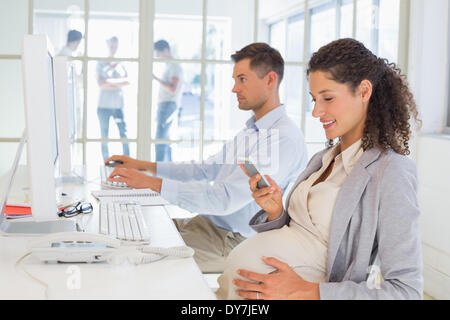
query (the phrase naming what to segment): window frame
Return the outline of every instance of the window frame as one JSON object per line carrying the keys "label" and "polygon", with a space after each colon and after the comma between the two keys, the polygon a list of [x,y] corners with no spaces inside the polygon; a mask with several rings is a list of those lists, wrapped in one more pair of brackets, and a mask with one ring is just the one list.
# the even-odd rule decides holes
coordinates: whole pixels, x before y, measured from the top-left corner
{"label": "window frame", "polygon": [[[310,52],[311,24],[311,16],[333,7],[333,3],[324,3],[312,8],[309,7],[311,0],[305,0],[304,8],[298,8],[294,11],[291,11],[284,15],[270,18],[267,28],[268,35],[267,37],[270,44],[270,31],[273,25],[285,20],[286,36],[287,36],[288,21],[293,18],[304,19],[304,49],[303,60],[300,62],[285,60],[285,66],[297,66],[301,65],[306,71],[308,58],[313,53]],[[338,38],[340,31],[341,7],[351,2],[353,3],[353,7],[352,38],[356,38],[357,34],[357,18],[358,0],[334,0],[334,6],[336,13],[336,38]],[[404,1],[400,1],[399,20],[399,40],[401,39],[400,35],[404,35],[408,36],[409,32],[409,14],[405,14],[404,11],[409,10],[409,0]],[[306,116],[308,112],[309,98],[309,94],[307,88],[307,78],[305,72],[303,84],[303,97],[300,128],[305,132],[306,126]],[[398,49],[397,64],[403,70],[407,70],[408,53],[407,48],[410,41],[407,40],[398,42]],[[313,145],[323,144],[321,142],[313,141],[305,134],[305,140],[306,144]],[[372,38],[372,42],[376,42],[376,48],[378,45],[378,37],[379,31],[376,29],[377,36]],[[380,0],[371,0],[373,5],[380,6]],[[449,115],[450,113],[450,100],[449,102]],[[449,93],[450,91],[450,82],[449,84]]]}
{"label": "window frame", "polygon": [[[138,72],[137,123],[137,135],[136,139],[87,138],[87,92],[88,76],[87,72],[83,72],[83,108],[82,131],[75,142],[82,144],[83,155],[82,153],[83,165],[87,162],[86,149],[87,143],[98,142],[123,142],[136,143],[137,158],[145,160],[152,159],[152,145],[158,143],[178,143],[189,142],[198,143],[200,162],[204,157],[204,145],[226,142],[223,140],[204,140],[205,129],[204,125],[205,115],[205,75],[207,66],[211,64],[226,64],[233,65],[232,60],[214,60],[206,58],[206,37],[208,17],[208,0],[202,0],[202,40],[201,59],[171,59],[170,62],[187,63],[201,63],[200,135],[198,140],[158,140],[152,138],[152,109],[156,107],[152,105],[152,84],[153,62],[168,62],[168,60],[153,58],[153,28],[155,17],[155,1],[139,0],[139,43],[138,56],[134,58],[117,58],[111,59],[124,62],[137,62],[140,70],[147,70],[147,72]],[[290,11],[288,15],[269,18],[272,23],[285,19],[285,27],[288,27],[289,17],[297,16],[303,14],[304,24],[304,49],[302,61],[286,61],[286,66],[301,66],[306,70],[309,52],[311,15],[311,11],[317,8],[308,8],[312,0],[305,0],[303,4],[299,1],[298,8],[304,7],[299,11]],[[87,70],[87,66],[90,61],[98,61],[107,58],[88,56],[89,21],[91,12],[88,0],[84,0],[84,51],[82,56],[72,58],[82,62],[83,70]],[[401,1],[399,35],[408,36],[409,26],[409,13],[403,12],[409,9],[409,0]],[[254,23],[253,42],[258,41],[258,34],[269,30],[268,26],[262,25],[258,13],[260,0],[253,0],[254,16]],[[304,75],[303,84],[300,89],[303,93],[300,128],[305,131],[305,121],[308,102],[306,73]],[[407,70],[408,40],[399,41],[399,52],[398,63],[402,70]],[[353,28],[352,37],[356,36],[357,0],[335,0],[336,8],[349,1],[353,1]],[[28,33],[33,34],[34,0],[28,0]],[[0,55],[0,59],[21,59],[20,55]],[[0,142],[19,142],[20,138],[0,138]],[[309,144],[320,144],[317,142],[308,142],[308,137],[304,137]],[[450,98],[448,104],[448,112],[450,115]],[[341,10],[337,10],[337,19]],[[450,127],[446,128],[450,134]]]}

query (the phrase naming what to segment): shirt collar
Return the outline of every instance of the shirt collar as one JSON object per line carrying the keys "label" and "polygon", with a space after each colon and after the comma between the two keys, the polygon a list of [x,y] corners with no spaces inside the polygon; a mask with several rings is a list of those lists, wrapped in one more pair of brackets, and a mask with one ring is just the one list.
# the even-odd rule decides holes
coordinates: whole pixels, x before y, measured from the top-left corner
{"label": "shirt collar", "polygon": [[340,145],[338,144],[336,144],[327,151],[322,157],[322,165],[328,167],[332,160],[339,154],[340,150]]}
{"label": "shirt collar", "polygon": [[360,139],[357,141],[345,150],[338,155],[342,157],[343,165],[347,175],[349,175],[353,167],[363,152],[362,145],[362,140]]}
{"label": "shirt collar", "polygon": [[327,152],[323,155],[322,160],[322,164],[328,167],[328,166],[334,158],[336,160],[341,160],[343,164],[345,172],[349,175],[352,169],[356,163],[363,152],[362,145],[362,140],[360,139],[354,143],[343,152],[341,152],[341,142],[335,145]]}
{"label": "shirt collar", "polygon": [[249,119],[247,120],[246,125],[247,128],[250,129],[252,128],[256,130],[267,129],[271,128],[274,124],[277,121],[282,117],[286,115],[286,111],[284,105],[280,105],[266,114],[261,118],[257,121],[255,121],[255,117],[254,115]]}

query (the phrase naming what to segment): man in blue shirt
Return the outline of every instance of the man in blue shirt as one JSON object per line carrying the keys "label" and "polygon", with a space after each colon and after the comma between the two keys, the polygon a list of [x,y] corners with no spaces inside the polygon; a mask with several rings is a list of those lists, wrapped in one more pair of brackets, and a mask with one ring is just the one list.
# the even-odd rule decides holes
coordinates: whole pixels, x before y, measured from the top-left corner
{"label": "man in blue shirt", "polygon": [[[278,51],[263,43],[252,43],[231,56],[235,64],[233,72],[235,83],[232,92],[236,94],[240,110],[252,110],[254,115],[246,122],[246,127],[231,140],[223,145],[222,151],[201,163],[169,163],[140,161],[126,156],[113,156],[105,161],[122,161],[123,165],[117,167],[108,180],[123,182],[134,188],[150,188],[158,192],[169,202],[199,215],[191,219],[176,220],[175,223],[186,244],[194,248],[196,253],[194,257],[203,273],[223,271],[225,259],[230,251],[247,237],[253,236],[254,232],[249,226],[249,221],[260,209],[251,196],[248,185],[248,178],[238,165],[239,158],[246,157],[256,164],[263,173],[271,176],[284,191],[305,167],[307,159],[306,148],[301,130],[288,116],[284,106],[280,105],[279,87],[284,71],[284,61]],[[158,177],[146,175],[143,170],[149,171]]]}

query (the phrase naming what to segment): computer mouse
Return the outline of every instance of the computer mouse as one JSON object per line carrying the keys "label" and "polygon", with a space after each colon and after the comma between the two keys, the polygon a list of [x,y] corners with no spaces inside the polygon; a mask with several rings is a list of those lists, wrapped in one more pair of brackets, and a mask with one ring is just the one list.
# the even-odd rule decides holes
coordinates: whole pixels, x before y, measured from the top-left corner
{"label": "computer mouse", "polygon": [[110,167],[115,167],[115,166],[123,164],[123,162],[121,161],[109,161],[106,165]]}

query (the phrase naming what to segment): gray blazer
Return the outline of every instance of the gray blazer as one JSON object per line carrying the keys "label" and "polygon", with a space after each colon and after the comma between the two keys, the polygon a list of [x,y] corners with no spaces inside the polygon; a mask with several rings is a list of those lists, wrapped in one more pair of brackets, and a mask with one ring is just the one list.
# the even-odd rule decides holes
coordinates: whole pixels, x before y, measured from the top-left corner
{"label": "gray blazer", "polygon": [[[419,224],[419,211],[416,194],[417,186],[416,168],[413,161],[392,151],[382,152],[373,148],[364,152],[345,181],[338,195],[333,212],[328,246],[327,273],[327,281],[319,285],[321,299],[422,299],[423,287],[421,242]],[[258,232],[280,228],[289,223],[290,218],[286,208],[277,220],[267,222],[265,211],[258,212],[250,221],[250,225]],[[327,148],[314,156],[297,180],[287,198],[285,208],[289,207],[289,202],[292,192],[298,184],[322,167],[322,158]],[[367,284],[368,268],[374,264],[379,266],[384,281],[376,288]]]}

